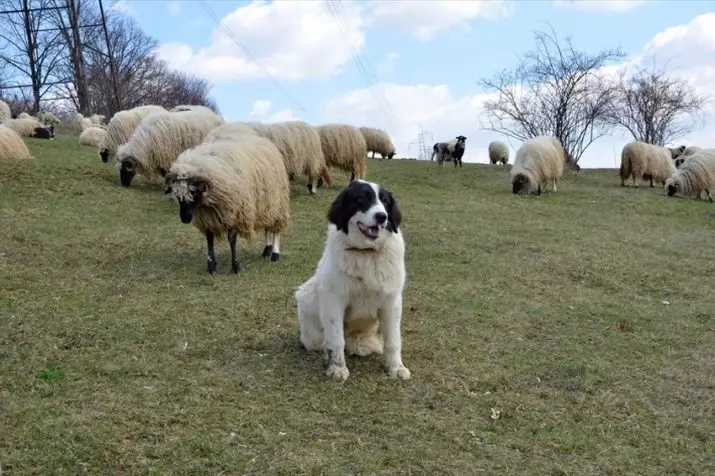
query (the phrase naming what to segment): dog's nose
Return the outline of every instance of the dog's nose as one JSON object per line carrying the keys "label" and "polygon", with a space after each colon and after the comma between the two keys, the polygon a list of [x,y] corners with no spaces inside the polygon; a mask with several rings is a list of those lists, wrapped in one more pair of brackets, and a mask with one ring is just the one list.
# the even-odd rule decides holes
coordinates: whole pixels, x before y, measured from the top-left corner
{"label": "dog's nose", "polygon": [[387,214],[383,212],[379,212],[375,214],[375,218],[376,222],[380,225],[384,224],[387,219]]}

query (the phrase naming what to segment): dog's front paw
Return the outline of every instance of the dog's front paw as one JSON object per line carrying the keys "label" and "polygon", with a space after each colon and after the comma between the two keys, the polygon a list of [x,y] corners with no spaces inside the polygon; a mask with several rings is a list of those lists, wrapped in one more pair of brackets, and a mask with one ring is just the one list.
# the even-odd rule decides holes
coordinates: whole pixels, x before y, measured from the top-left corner
{"label": "dog's front paw", "polygon": [[389,377],[403,381],[407,380],[411,378],[411,374],[408,368],[403,366],[399,366],[401,367],[396,367],[388,369],[388,373]]}
{"label": "dog's front paw", "polygon": [[345,366],[339,366],[335,364],[330,364],[326,372],[327,376],[337,381],[342,382],[346,381],[349,375],[349,369]]}

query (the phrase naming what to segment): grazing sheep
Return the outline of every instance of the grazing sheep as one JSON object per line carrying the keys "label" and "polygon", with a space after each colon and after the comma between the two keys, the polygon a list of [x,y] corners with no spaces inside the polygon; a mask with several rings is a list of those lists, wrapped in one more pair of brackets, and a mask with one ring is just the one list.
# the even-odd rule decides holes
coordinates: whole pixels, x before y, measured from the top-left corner
{"label": "grazing sheep", "polygon": [[654,180],[664,184],[667,179],[675,173],[676,169],[674,162],[685,150],[685,146],[681,146],[677,148],[667,148],[639,141],[635,141],[624,146],[621,156],[620,174],[621,180],[621,186],[625,186],[625,182],[629,177],[632,178],[634,188],[638,186],[637,179],[650,180],[650,186],[653,187]]}
{"label": "grazing sheep", "polygon": [[265,237],[264,257],[277,262],[280,258],[280,236],[288,229],[290,218],[290,187],[281,153],[270,140],[257,136],[244,134],[239,141],[223,140],[198,146],[183,152],[171,167],[165,178],[165,192],[178,200],[180,220],[184,223],[193,222],[194,226],[206,236],[208,251],[208,272],[212,274],[216,272],[217,265],[214,250],[214,237],[227,233],[231,252],[232,273],[240,273],[241,265],[235,249],[238,235],[249,241],[253,240],[257,231],[264,230]]}
{"label": "grazing sheep", "polygon": [[109,163],[114,157],[119,146],[127,142],[137,127],[143,119],[151,115],[159,113],[165,113],[166,111],[162,106],[146,105],[118,112],[112,117],[107,128],[107,133],[98,146],[101,159],[103,163]]}
{"label": "grazing sheep", "polygon": [[681,155],[684,156],[688,156],[692,155],[701,150],[702,150],[702,148],[697,146],[689,146],[684,149]]}
{"label": "grazing sheep", "polygon": [[457,163],[461,167],[462,163],[462,159],[466,146],[466,137],[462,135],[456,136],[456,138],[446,142],[441,142],[433,144],[433,153],[430,160],[434,160],[435,154],[437,157],[437,161],[440,166],[443,166],[445,161],[450,161],[454,160],[455,168],[457,167]]}
{"label": "grazing sheep", "polygon": [[51,112],[47,111],[40,111],[37,116],[38,121],[43,124],[52,125],[60,124],[60,120]]}
{"label": "grazing sheep", "polygon": [[33,117],[29,114],[25,112],[23,112],[19,114],[17,118],[20,119],[33,119]]}
{"label": "grazing sheep", "polygon": [[102,115],[95,114],[90,117],[90,120],[93,126],[99,126],[103,124],[106,116]]}
{"label": "grazing sheep", "polygon": [[326,166],[321,174],[322,178],[327,182],[328,167],[334,167],[351,173],[350,181],[357,179],[364,179],[366,175],[366,167],[367,145],[362,133],[358,128],[350,125],[331,123],[315,127],[319,135]]}
{"label": "grazing sheep", "polygon": [[35,128],[32,136],[30,137],[41,139],[45,139],[54,140],[55,138],[54,129],[54,125],[52,124],[48,127],[41,126]]}
{"label": "grazing sheep", "polygon": [[211,143],[223,140],[235,140],[246,134],[251,135],[257,135],[256,130],[253,126],[257,123],[241,122],[232,122],[230,123],[225,123],[211,130],[204,139],[202,143]]}
{"label": "grazing sheep", "polygon": [[500,162],[504,165],[508,164],[509,154],[509,148],[504,142],[500,141],[491,141],[488,146],[488,151],[490,162],[490,164],[497,164]]}
{"label": "grazing sheep", "polygon": [[197,111],[189,111],[157,113],[146,117],[136,129],[127,143],[120,145],[117,151],[117,168],[120,173],[122,186],[129,187],[135,175],[139,174],[144,175],[152,179],[166,174],[172,164],[183,151],[199,145],[211,130],[223,123],[223,118],[213,112]]}
{"label": "grazing sheep", "polygon": [[197,105],[178,105],[168,111],[170,112],[180,112],[196,110],[208,111],[213,112],[211,109],[205,106]]}
{"label": "grazing sheep", "polygon": [[79,144],[81,145],[98,147],[101,142],[104,138],[108,132],[103,128],[94,126],[86,129],[80,134],[79,139]]}
{"label": "grazing sheep", "polygon": [[24,119],[16,118],[18,119],[11,119],[4,122],[3,125],[7,127],[12,129],[19,134],[24,137],[33,137],[37,128],[43,127],[38,120],[34,118]]}
{"label": "grazing sheep", "polygon": [[549,182],[553,182],[553,189],[555,193],[558,180],[562,177],[566,158],[566,154],[560,142],[555,137],[547,136],[538,136],[523,143],[516,154],[514,164],[510,172],[513,194],[519,194],[524,193],[531,194],[536,186],[536,194],[540,195],[546,188]]}
{"label": "grazing sheep", "polygon": [[8,120],[12,119],[12,115],[11,110],[8,104],[1,100],[0,101],[0,123],[2,123]]}
{"label": "grazing sheep", "polygon": [[80,121],[80,131],[83,131],[88,128],[94,126],[94,124],[90,118],[85,118],[83,117]]}
{"label": "grazing sheep", "polygon": [[14,130],[3,125],[0,125],[0,159],[15,159],[19,160],[24,159],[30,159],[31,155],[25,143],[20,135]]}
{"label": "grazing sheep", "polygon": [[359,129],[365,139],[368,152],[372,152],[372,158],[374,159],[375,153],[379,153],[382,158],[392,159],[396,153],[396,150],[388,134],[383,130],[370,127],[360,127]]}
{"label": "grazing sheep", "polygon": [[689,196],[695,195],[698,200],[704,190],[710,202],[714,202],[709,191],[715,186],[715,149],[702,149],[688,157],[688,158],[674,174],[666,180],[664,186],[667,196],[672,196],[678,193]]}

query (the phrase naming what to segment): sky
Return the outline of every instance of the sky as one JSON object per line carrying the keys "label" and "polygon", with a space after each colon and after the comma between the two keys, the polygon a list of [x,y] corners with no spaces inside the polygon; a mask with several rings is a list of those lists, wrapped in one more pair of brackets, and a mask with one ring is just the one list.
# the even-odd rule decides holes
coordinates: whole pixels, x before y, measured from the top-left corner
{"label": "sky", "polygon": [[[461,135],[468,137],[464,161],[488,163],[487,145],[494,139],[508,142],[513,156],[520,142],[483,128],[483,101],[489,97],[478,82],[518,63],[518,57],[534,47],[533,33],[552,25],[560,37],[571,36],[576,48],[592,53],[619,46],[627,55],[620,66],[646,62],[667,66],[692,83],[698,92],[714,97],[706,106],[703,125],[676,143],[704,145],[715,130],[715,1],[594,0],[386,1],[354,1],[330,2],[307,0],[253,1],[119,0],[113,7],[133,16],[147,33],[159,40],[158,54],[173,67],[205,78],[213,84],[212,95],[226,121],[264,121],[303,120],[313,124],[335,122],[384,128],[391,136],[399,157],[418,157],[420,136],[427,145]],[[617,130],[593,144],[579,161],[583,168],[617,168],[621,148],[633,138]]]}

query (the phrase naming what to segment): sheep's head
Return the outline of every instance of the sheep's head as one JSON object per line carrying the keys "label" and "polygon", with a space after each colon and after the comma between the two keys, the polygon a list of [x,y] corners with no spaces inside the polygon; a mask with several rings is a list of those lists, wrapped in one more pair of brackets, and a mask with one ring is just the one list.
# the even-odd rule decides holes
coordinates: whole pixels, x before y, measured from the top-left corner
{"label": "sheep's head", "polygon": [[528,177],[522,173],[518,173],[513,177],[512,182],[512,193],[517,194],[528,193],[530,190],[530,183]]}
{"label": "sheep's head", "polygon": [[140,166],[138,162],[134,157],[130,156],[126,156],[121,159],[117,164],[120,171],[120,177],[122,185],[129,188],[134,177],[138,173],[138,169]]}
{"label": "sheep's head", "polygon": [[685,144],[675,148],[669,148],[671,155],[672,159],[675,159],[682,155],[686,148]]}
{"label": "sheep's head", "polygon": [[204,196],[208,189],[208,182],[201,177],[191,176],[187,178],[179,178],[175,172],[170,172],[165,175],[165,194],[170,194],[178,200],[179,204],[179,212],[180,218],[183,223],[191,223],[197,206],[201,203]]}
{"label": "sheep's head", "polygon": [[671,177],[666,180],[665,184],[665,188],[667,195],[667,196],[671,197],[675,195],[678,191],[679,189],[679,185],[677,181],[676,181]]}
{"label": "sheep's head", "polygon": [[460,135],[456,137],[458,145],[460,143],[464,146],[465,143],[467,139],[465,136],[461,135]]}
{"label": "sheep's head", "polygon": [[109,150],[106,148],[101,148],[99,152],[100,157],[103,163],[108,163],[109,161]]}
{"label": "sheep's head", "polygon": [[396,154],[396,150],[394,149],[392,149],[390,153],[387,155],[387,159],[389,160],[393,159],[393,158]]}

